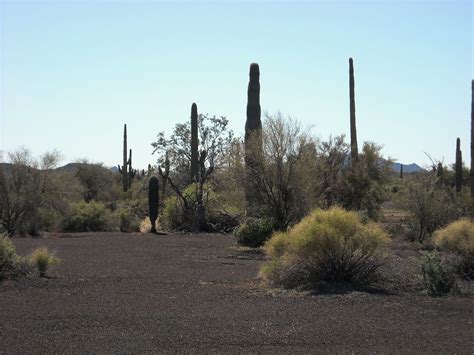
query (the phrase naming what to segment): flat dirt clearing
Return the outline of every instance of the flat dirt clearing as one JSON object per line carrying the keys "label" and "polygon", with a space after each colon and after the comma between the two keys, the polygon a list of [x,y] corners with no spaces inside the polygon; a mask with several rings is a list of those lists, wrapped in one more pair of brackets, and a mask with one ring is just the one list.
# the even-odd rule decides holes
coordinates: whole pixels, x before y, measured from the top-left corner
{"label": "flat dirt clearing", "polygon": [[314,296],[295,292],[267,291],[260,286],[256,275],[264,257],[259,254],[237,248],[231,235],[171,235],[163,236],[132,234],[91,233],[39,239],[13,238],[18,253],[23,256],[42,244],[55,251],[64,262],[51,270],[49,279],[34,277],[3,281],[0,285],[0,353],[52,353],[237,352],[299,353],[303,352],[470,353],[474,352],[474,302],[472,297],[455,297],[433,298],[420,294],[373,294],[358,292]]}

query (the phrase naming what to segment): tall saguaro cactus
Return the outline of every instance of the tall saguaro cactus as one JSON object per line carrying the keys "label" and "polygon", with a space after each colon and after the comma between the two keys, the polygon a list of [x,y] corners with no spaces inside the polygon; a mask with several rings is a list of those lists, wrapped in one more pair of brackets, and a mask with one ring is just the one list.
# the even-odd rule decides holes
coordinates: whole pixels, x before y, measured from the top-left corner
{"label": "tall saguaro cactus", "polygon": [[249,76],[248,95],[247,109],[246,114],[247,114],[247,118],[245,126],[245,142],[247,143],[253,133],[260,131],[262,127],[261,120],[260,93],[260,87],[259,76],[260,78],[259,65],[256,63],[252,63],[250,66]]}
{"label": "tall saguaro cactus", "polygon": [[247,117],[245,127],[245,152],[246,174],[246,196],[248,208],[252,206],[255,200],[257,191],[252,186],[259,174],[260,161],[262,157],[262,136],[261,132],[262,128],[261,118],[260,95],[260,84],[259,80],[260,76],[259,67],[258,63],[251,63],[249,73],[248,95],[247,108],[246,113]]}
{"label": "tall saguaro cactus", "polygon": [[191,109],[191,182],[195,182],[198,180],[199,164],[199,157],[198,148],[199,144],[198,137],[198,116],[197,107],[196,103],[193,103]]}
{"label": "tall saguaro cactus", "polygon": [[473,214],[474,212],[474,80],[472,80],[471,83],[471,134],[470,151],[471,155],[470,174],[470,185],[471,191],[470,191],[473,208]]}
{"label": "tall saguaro cactus", "polygon": [[351,157],[352,161],[358,161],[358,151],[357,136],[356,125],[355,102],[355,85],[354,74],[353,59],[349,57],[349,83],[350,105],[350,123],[351,153]]}
{"label": "tall saguaro cactus", "polygon": [[456,150],[455,171],[455,180],[456,192],[460,192],[462,188],[463,173],[462,166],[462,153],[460,147],[460,138],[458,137],[456,141]]}
{"label": "tall saguaro cactus", "polygon": [[123,163],[122,167],[118,164],[119,173],[122,174],[123,191],[127,193],[129,186],[128,178],[129,179],[128,169],[127,148],[127,126],[128,125],[124,124],[123,145]]}
{"label": "tall saguaro cactus", "polygon": [[156,227],[156,221],[158,217],[159,195],[159,182],[157,177],[153,175],[150,177],[149,182],[148,200],[149,206],[149,216],[152,228],[151,229],[152,234],[157,232]]}

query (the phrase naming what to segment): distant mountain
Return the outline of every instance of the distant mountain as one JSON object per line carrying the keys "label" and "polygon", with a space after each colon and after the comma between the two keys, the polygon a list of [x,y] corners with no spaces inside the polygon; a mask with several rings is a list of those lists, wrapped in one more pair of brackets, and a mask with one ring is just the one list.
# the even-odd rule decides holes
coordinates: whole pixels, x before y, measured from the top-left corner
{"label": "distant mountain", "polygon": [[[422,171],[425,170],[415,163],[410,163],[412,164],[403,164],[403,172],[406,173],[413,173]],[[393,171],[399,173],[400,171],[401,163],[395,162],[394,164],[393,162],[391,167]]]}
{"label": "distant mountain", "polygon": [[[82,165],[85,163],[69,163],[65,165],[57,168],[55,170],[59,171],[74,172]],[[404,173],[413,173],[425,170],[415,163],[409,164],[403,164],[403,169]],[[392,163],[391,170],[399,174],[401,163],[396,162]],[[6,170],[12,169],[13,165],[8,163],[0,163],[1,166]],[[114,173],[118,173],[118,166],[114,166],[109,168],[105,167],[104,168]]]}
{"label": "distant mountain", "polygon": [[[65,165],[55,169],[56,171],[75,172],[82,166],[93,166],[97,164],[79,163],[69,163]],[[98,165],[99,166],[105,170],[113,172],[113,173],[118,172],[118,168],[117,167],[113,167],[109,168],[98,164]]]}

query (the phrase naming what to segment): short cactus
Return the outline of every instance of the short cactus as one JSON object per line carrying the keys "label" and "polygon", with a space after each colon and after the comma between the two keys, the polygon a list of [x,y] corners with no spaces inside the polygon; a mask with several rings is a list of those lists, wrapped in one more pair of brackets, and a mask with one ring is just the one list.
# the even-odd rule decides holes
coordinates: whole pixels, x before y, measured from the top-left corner
{"label": "short cactus", "polygon": [[158,217],[159,197],[159,182],[157,177],[153,175],[150,177],[149,182],[148,200],[149,204],[149,216],[152,228],[151,229],[151,233],[157,233],[156,226],[156,221]]}

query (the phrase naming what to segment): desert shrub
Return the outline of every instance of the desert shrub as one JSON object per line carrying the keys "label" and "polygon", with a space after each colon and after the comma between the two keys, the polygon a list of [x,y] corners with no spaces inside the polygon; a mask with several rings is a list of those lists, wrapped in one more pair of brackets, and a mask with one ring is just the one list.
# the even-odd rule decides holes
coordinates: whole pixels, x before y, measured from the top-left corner
{"label": "desert shrub", "polygon": [[467,276],[474,279],[474,223],[467,218],[463,218],[454,222],[443,228],[435,232],[433,238],[433,243],[438,247],[453,253],[459,256],[458,271],[461,275]]}
{"label": "desert shrub", "polygon": [[49,267],[59,263],[62,261],[56,257],[54,253],[49,251],[46,247],[41,247],[34,250],[31,256],[31,260],[33,264],[37,269],[41,277],[44,277]]}
{"label": "desert shrub", "polygon": [[274,224],[271,219],[259,218],[253,218],[251,217],[246,219],[246,221],[234,231],[234,235],[236,238],[239,244],[251,247],[258,247],[264,244],[270,237],[272,233],[274,228]]}
{"label": "desert shrub", "polygon": [[299,122],[278,112],[274,115],[266,114],[263,122],[262,135],[255,135],[245,143],[245,150],[256,157],[261,156],[258,160],[258,164],[248,164],[242,172],[244,176],[239,180],[244,182],[248,203],[247,210],[252,217],[267,217],[273,220],[277,228],[282,230],[295,223],[311,210],[313,202],[311,188],[314,183],[314,177],[311,173],[314,165],[315,145],[315,140],[310,134],[310,130],[303,128]]}
{"label": "desert shrub", "polygon": [[88,203],[83,201],[71,204],[70,214],[66,218],[64,222],[64,229],[67,231],[79,232],[98,231],[105,231],[110,229],[110,224],[111,216],[110,211],[108,211],[102,203],[93,201]]}
{"label": "desert shrub", "polygon": [[265,281],[275,285],[290,288],[302,287],[307,288],[314,288],[325,284],[348,283],[354,286],[365,286],[377,281],[379,275],[378,271],[381,265],[381,259],[383,248],[390,240],[380,227],[373,222],[363,223],[358,213],[346,211],[336,206],[328,210],[317,209],[288,231],[275,233],[265,245],[265,250],[270,259],[261,269],[261,275]]}
{"label": "desert shrub", "polygon": [[9,238],[5,235],[0,235],[0,279],[4,278],[14,273],[15,273],[17,260],[17,256],[15,247]]}
{"label": "desert shrub", "polygon": [[346,209],[365,212],[369,218],[376,219],[380,216],[380,212],[382,204],[387,198],[387,186],[389,182],[391,173],[391,160],[383,158],[381,152],[382,146],[372,142],[364,142],[362,151],[357,162],[352,162],[351,166],[344,170],[342,175],[333,188],[338,199],[338,203]]}
{"label": "desert shrub", "polygon": [[6,278],[10,277],[14,277],[21,274],[25,274],[29,272],[29,265],[28,260],[17,255],[15,247],[10,238],[5,235],[0,235],[0,280]]}
{"label": "desert shrub", "polygon": [[[182,230],[191,231],[195,227],[196,219],[196,213],[198,197],[198,184],[191,184],[181,193],[181,197],[175,196],[169,197],[164,201],[162,214],[160,220],[162,227],[168,230]],[[203,200],[206,207],[205,212],[205,218],[208,223],[208,229],[220,229],[228,226],[233,221],[227,221],[226,218],[231,218],[221,209],[223,205],[219,203],[219,197],[215,192],[211,183],[208,183],[203,186]]]}
{"label": "desert shrub", "polygon": [[135,215],[133,213],[130,209],[126,208],[120,208],[115,212],[118,216],[119,222],[119,228],[121,232],[135,232],[139,231],[140,226],[140,222],[139,218]]}
{"label": "desert shrub", "polygon": [[404,196],[404,201],[401,206],[409,212],[410,239],[415,240],[421,243],[429,236],[438,229],[466,214],[468,204],[465,191],[463,194],[455,194],[453,189],[442,182],[441,177],[434,172],[424,172],[415,175],[412,182],[410,182]]}
{"label": "desert shrub", "polygon": [[177,197],[171,196],[165,200],[162,213],[163,227],[168,230],[191,229],[191,222],[188,213],[183,205],[181,200]]}
{"label": "desert shrub", "polygon": [[431,252],[426,254],[425,254],[421,262],[421,271],[423,279],[423,284],[429,295],[436,296],[440,296],[445,295],[452,291],[455,286],[456,279],[455,276],[455,270],[445,262],[437,252]]}
{"label": "desert shrub", "polygon": [[49,210],[57,212],[64,210],[69,200],[74,194],[74,184],[70,175],[59,172],[54,169],[61,158],[57,151],[44,154],[40,159],[34,159],[32,155],[28,150],[23,148],[8,154],[8,164],[0,164],[0,224],[9,235],[18,234],[38,234],[40,230],[44,230],[44,220],[40,210]]}

